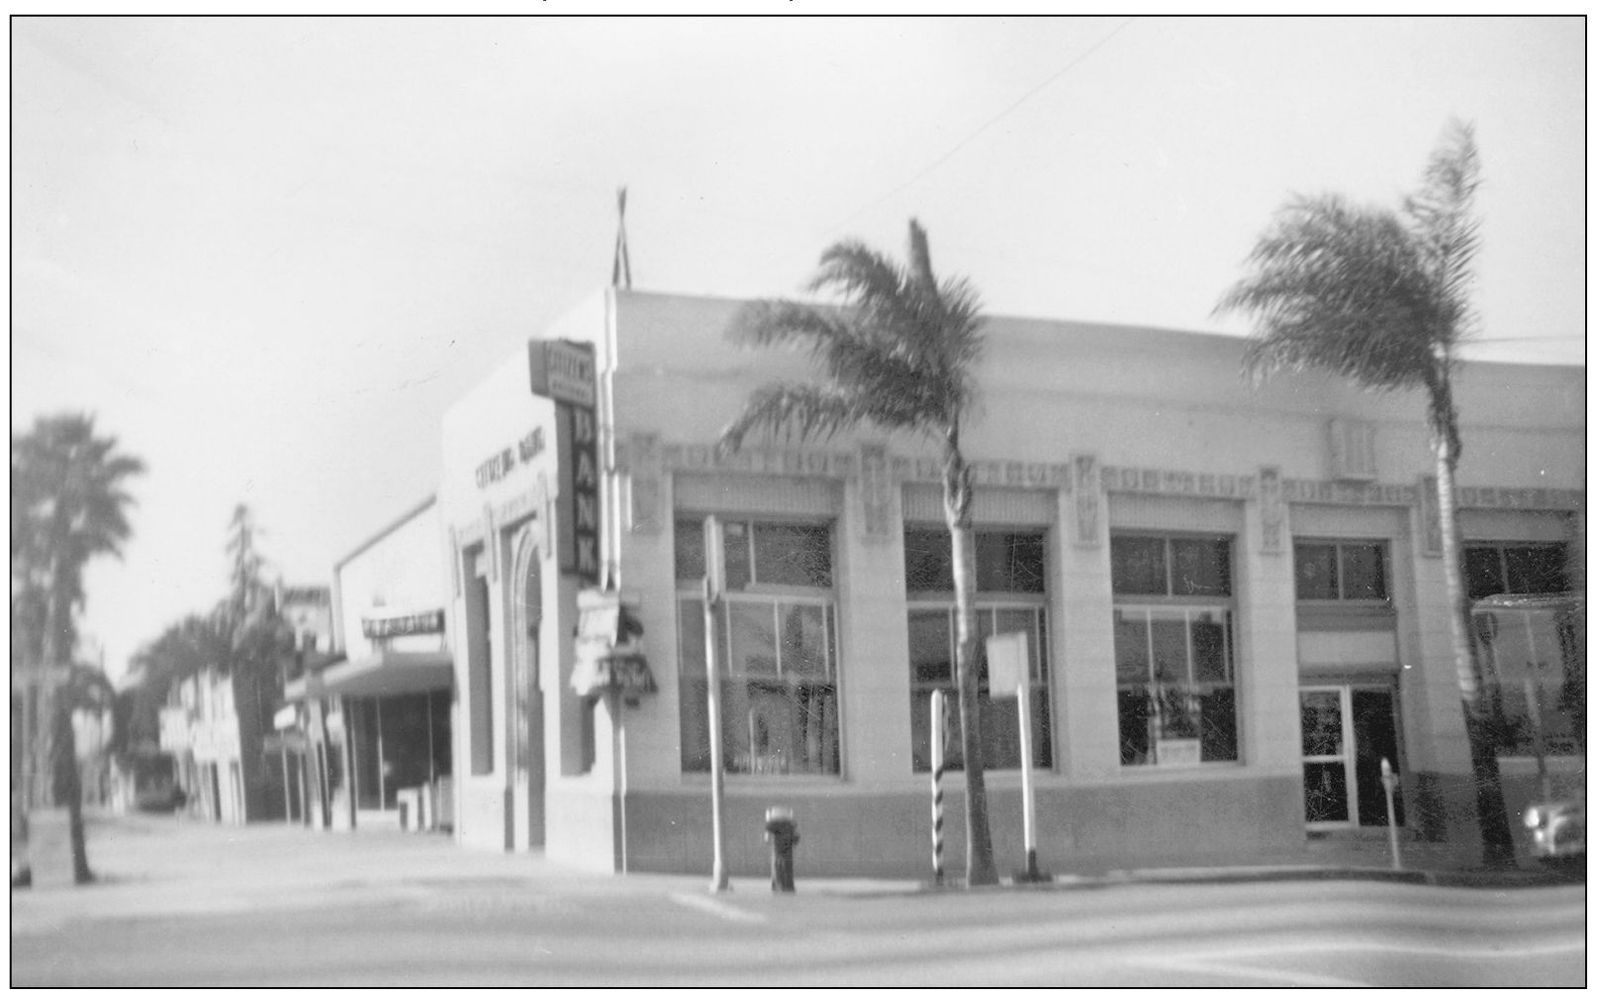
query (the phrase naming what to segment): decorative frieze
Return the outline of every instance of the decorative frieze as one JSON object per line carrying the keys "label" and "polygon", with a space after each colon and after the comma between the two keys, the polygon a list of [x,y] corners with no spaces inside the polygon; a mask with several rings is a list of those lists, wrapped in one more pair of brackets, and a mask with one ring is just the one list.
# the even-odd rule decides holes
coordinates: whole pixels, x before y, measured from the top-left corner
{"label": "decorative frieze", "polygon": [[1437,478],[1429,476],[1422,476],[1417,487],[1419,500],[1418,506],[1419,526],[1418,530],[1422,540],[1422,552],[1428,556],[1442,556],[1442,544],[1441,516],[1437,490]]}
{"label": "decorative frieze", "polygon": [[[977,486],[989,486],[1046,489],[1054,488],[1069,490],[1071,485],[1071,464],[1065,463],[1026,461],[968,460],[972,483]],[[892,478],[901,482],[941,484],[943,479],[943,461],[935,457],[890,457],[889,462]]]}
{"label": "decorative frieze", "polygon": [[1338,480],[1334,481],[1291,479],[1283,479],[1282,486],[1284,500],[1291,502],[1366,506],[1384,505],[1408,507],[1416,502],[1416,488],[1412,485],[1380,484]]}
{"label": "decorative frieze", "polygon": [[1585,508],[1585,495],[1584,491],[1552,488],[1458,487],[1457,492],[1457,502],[1461,508],[1484,509],[1580,511]]}
{"label": "decorative frieze", "polygon": [[625,447],[618,447],[618,462],[624,466],[628,475],[628,528],[634,533],[657,534],[662,529],[663,478],[664,472],[662,455],[657,435],[653,433],[634,433]]}
{"label": "decorative frieze", "polygon": [[1280,468],[1273,466],[1261,466],[1258,475],[1260,534],[1260,552],[1268,554],[1281,554],[1285,547],[1284,537],[1287,508],[1284,496]]}
{"label": "decorative frieze", "polygon": [[1328,431],[1331,469],[1333,477],[1340,480],[1363,481],[1373,481],[1376,477],[1376,463],[1375,428],[1372,423],[1358,419],[1336,418],[1329,420]]}
{"label": "decorative frieze", "polygon": [[461,559],[462,539],[455,526],[451,525],[448,529],[452,588],[454,597],[458,598],[462,596],[462,564]]}
{"label": "decorative frieze", "polygon": [[852,453],[809,448],[747,449],[719,456],[712,445],[663,444],[659,446],[660,464],[664,470],[675,471],[724,472],[798,476],[853,477],[857,471],[857,457]]}
{"label": "decorative frieze", "polygon": [[1099,464],[1096,454],[1074,454],[1071,459],[1075,532],[1074,539],[1077,546],[1094,549],[1100,545],[1099,526],[1103,501],[1103,492],[1099,485]]}
{"label": "decorative frieze", "polygon": [[866,538],[883,539],[891,535],[892,504],[894,485],[890,475],[886,445],[873,443],[861,445],[859,490],[861,505],[861,531]]}
{"label": "decorative frieze", "polygon": [[1105,466],[1101,472],[1104,490],[1110,492],[1127,492],[1182,496],[1245,500],[1255,497],[1257,482],[1253,474],[1228,474],[1200,473],[1149,468]]}

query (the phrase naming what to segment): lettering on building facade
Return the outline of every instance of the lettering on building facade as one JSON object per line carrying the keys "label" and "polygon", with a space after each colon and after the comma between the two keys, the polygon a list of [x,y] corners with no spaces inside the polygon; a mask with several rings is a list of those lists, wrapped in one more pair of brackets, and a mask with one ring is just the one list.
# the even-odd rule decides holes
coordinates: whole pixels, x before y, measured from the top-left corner
{"label": "lettering on building facade", "polygon": [[535,427],[511,445],[504,447],[490,456],[479,464],[474,475],[478,489],[485,488],[509,476],[517,467],[531,462],[543,452],[545,445],[543,427]]}
{"label": "lettering on building facade", "polygon": [[445,613],[443,609],[437,609],[383,617],[363,617],[361,621],[362,633],[366,638],[371,639],[410,635],[443,633],[445,626]]}

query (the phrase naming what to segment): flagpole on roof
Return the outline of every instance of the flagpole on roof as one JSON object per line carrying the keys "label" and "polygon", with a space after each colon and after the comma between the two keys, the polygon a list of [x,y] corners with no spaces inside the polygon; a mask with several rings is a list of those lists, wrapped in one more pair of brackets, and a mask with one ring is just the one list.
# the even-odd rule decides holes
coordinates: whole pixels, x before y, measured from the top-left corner
{"label": "flagpole on roof", "polygon": [[625,227],[626,186],[617,189],[618,227],[613,263],[612,286],[631,289],[632,283]]}

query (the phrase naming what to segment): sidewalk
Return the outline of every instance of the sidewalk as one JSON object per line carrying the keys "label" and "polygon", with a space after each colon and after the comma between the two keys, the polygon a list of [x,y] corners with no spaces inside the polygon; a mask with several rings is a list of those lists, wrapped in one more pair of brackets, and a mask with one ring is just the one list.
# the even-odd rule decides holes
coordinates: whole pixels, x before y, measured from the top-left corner
{"label": "sidewalk", "polygon": [[[358,905],[455,896],[457,900],[532,893],[633,894],[706,893],[708,876],[661,874],[610,875],[568,868],[537,856],[462,849],[449,835],[374,831],[329,834],[294,825],[220,826],[167,815],[119,815],[88,813],[89,856],[98,880],[93,885],[13,889],[11,896],[12,934],[48,930],[73,921]],[[1458,867],[1442,848],[1410,843],[1403,848],[1404,871],[1392,870],[1385,841],[1312,841],[1303,851],[1249,865],[1057,869],[1053,881],[1026,887],[1072,888],[1154,883],[1339,879],[1373,879],[1422,884],[1510,887],[1572,883],[1535,867],[1495,873]],[[799,895],[858,897],[939,893],[923,880],[800,878]],[[741,876],[732,880],[733,895],[770,895],[768,879]],[[1001,859],[1001,875],[1012,869]]]}

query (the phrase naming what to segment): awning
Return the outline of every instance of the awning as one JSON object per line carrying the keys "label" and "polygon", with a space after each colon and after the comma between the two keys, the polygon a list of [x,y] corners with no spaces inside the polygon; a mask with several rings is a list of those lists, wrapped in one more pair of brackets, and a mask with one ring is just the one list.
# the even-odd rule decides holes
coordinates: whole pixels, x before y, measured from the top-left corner
{"label": "awning", "polygon": [[283,695],[289,701],[340,695],[378,697],[450,689],[453,682],[453,662],[450,654],[440,651],[412,652],[381,650],[370,656],[335,664],[315,674],[288,682]]}

